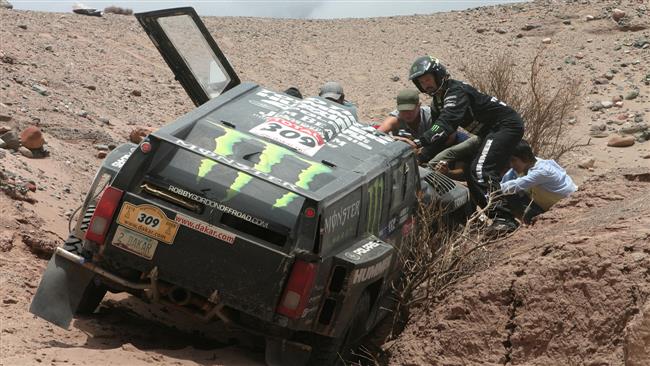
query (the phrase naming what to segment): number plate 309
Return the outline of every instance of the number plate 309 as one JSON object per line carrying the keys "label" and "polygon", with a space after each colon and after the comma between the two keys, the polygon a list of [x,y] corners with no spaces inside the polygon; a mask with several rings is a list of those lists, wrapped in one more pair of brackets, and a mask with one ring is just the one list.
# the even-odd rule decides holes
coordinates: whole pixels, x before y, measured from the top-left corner
{"label": "number plate 309", "polygon": [[172,244],[178,230],[179,224],[168,218],[160,208],[149,204],[135,205],[128,202],[124,202],[117,219],[117,223],[135,231],[146,235],[150,237],[168,244]]}

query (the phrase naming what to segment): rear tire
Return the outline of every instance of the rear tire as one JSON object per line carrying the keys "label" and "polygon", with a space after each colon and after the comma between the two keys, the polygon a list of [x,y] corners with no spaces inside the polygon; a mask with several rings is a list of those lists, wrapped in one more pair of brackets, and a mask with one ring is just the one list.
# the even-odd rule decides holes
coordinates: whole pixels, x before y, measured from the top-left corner
{"label": "rear tire", "polygon": [[[100,282],[93,278],[84,291],[82,295],[81,300],[75,313],[77,315],[87,315],[92,314],[97,307],[101,302],[107,292],[107,288]],[[63,248],[68,251],[79,256],[83,256],[82,240],[74,236],[74,233],[70,233],[69,237],[64,243]],[[81,220],[80,230],[85,233],[88,228],[90,221],[95,210],[95,205],[89,205]]]}
{"label": "rear tire", "polygon": [[370,313],[370,294],[364,290],[355,308],[355,312],[350,323],[342,336],[335,338],[327,337],[313,334],[309,342],[312,348],[311,354],[307,365],[316,366],[345,365],[345,358],[361,339],[364,336],[368,333],[368,321]]}

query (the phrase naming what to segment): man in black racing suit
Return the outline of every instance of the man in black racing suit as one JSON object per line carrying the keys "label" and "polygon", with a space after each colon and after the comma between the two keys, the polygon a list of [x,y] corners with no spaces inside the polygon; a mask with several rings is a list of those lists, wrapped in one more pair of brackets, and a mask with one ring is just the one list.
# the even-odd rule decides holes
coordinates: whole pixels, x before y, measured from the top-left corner
{"label": "man in black racing suit", "polygon": [[[409,77],[421,92],[431,95],[433,99],[431,107],[433,123],[431,129],[422,135],[422,142],[425,147],[424,160],[429,160],[444,148],[444,142],[451,133],[455,132],[458,127],[462,127],[482,139],[480,148],[470,163],[466,178],[472,198],[481,208],[487,206],[489,194],[500,189],[501,172],[508,166],[511,152],[524,135],[524,122],[517,112],[496,98],[483,94],[470,85],[450,78],[445,66],[430,55],[417,58],[411,67]],[[496,235],[513,231],[518,227],[504,199],[497,198],[486,214],[494,220],[489,230]]]}

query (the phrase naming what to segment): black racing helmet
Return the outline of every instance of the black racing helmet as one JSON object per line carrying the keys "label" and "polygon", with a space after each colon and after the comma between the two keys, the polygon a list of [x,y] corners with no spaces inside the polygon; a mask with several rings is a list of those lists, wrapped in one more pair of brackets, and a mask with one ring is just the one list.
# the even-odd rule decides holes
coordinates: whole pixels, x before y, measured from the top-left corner
{"label": "black racing helmet", "polygon": [[445,82],[450,76],[445,66],[436,58],[429,56],[422,56],[415,60],[410,69],[409,78],[422,93],[427,93],[421,86],[417,80],[421,76],[427,73],[432,74],[439,89],[430,94],[433,94],[443,87]]}

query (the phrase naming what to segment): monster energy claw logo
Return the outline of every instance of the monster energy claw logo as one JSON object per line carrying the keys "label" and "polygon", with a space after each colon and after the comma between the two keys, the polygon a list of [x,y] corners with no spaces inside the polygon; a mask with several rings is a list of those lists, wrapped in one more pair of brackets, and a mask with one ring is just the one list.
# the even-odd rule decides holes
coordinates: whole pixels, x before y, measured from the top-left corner
{"label": "monster energy claw logo", "polygon": [[[219,137],[215,138],[215,147],[214,152],[218,155],[227,157],[233,154],[234,145],[242,141],[251,140],[262,143],[265,147],[260,156],[259,161],[252,169],[269,175],[273,167],[280,163],[288,155],[309,165],[299,173],[295,185],[303,189],[308,190],[311,182],[320,174],[330,173],[331,169],[325,165],[307,160],[297,155],[288,149],[259,140],[238,131],[215,124],[213,125],[224,130],[225,134]],[[239,172],[236,178],[227,191],[224,201],[228,201],[234,197],[249,183],[253,180],[253,176],[244,172]],[[203,179],[217,163],[210,159],[203,159],[198,170],[197,179]],[[288,192],[274,202],[273,208],[285,207],[293,201],[298,195],[292,192]]]}
{"label": "monster energy claw logo", "polygon": [[369,202],[367,216],[367,220],[366,231],[370,233],[377,233],[382,211],[383,204],[384,182],[383,176],[380,176],[373,181],[368,187]]}

